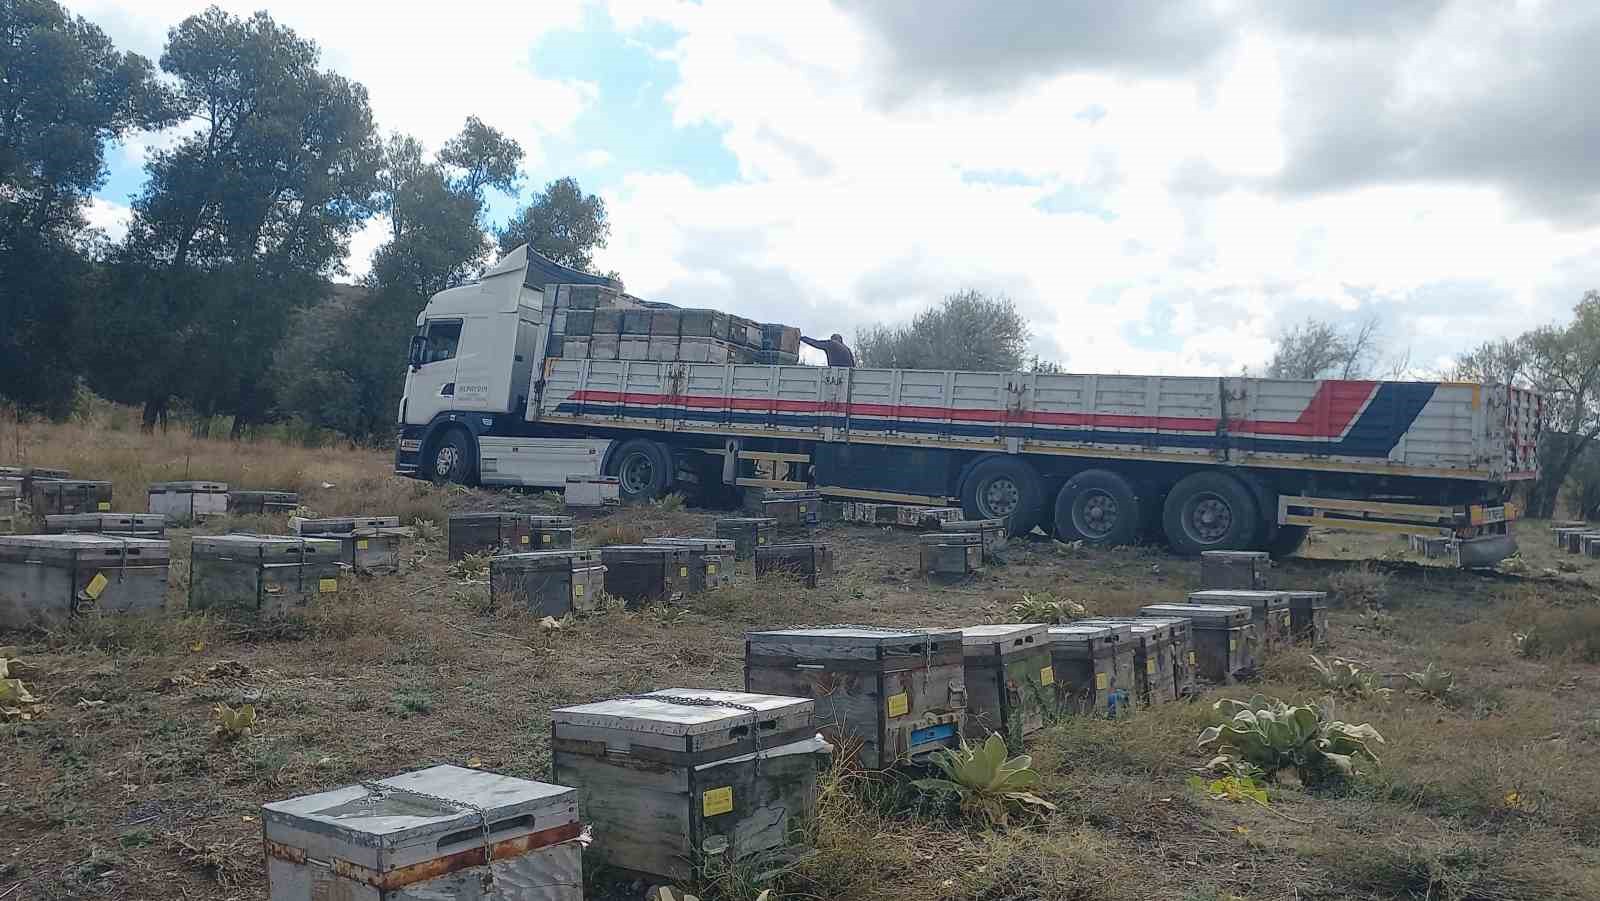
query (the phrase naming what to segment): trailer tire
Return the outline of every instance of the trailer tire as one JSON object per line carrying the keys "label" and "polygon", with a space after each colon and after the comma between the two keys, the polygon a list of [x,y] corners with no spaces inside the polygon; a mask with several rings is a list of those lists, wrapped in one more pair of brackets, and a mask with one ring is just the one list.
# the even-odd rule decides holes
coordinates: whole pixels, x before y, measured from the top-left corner
{"label": "trailer tire", "polygon": [[611,455],[606,468],[607,474],[620,479],[619,492],[623,503],[633,504],[655,500],[666,493],[674,478],[674,466],[670,450],[660,443],[645,439],[632,439],[622,443]]}
{"label": "trailer tire", "polygon": [[476,484],[475,442],[470,434],[460,427],[451,427],[446,429],[432,445],[425,459],[432,460],[427,464],[430,479],[437,483],[451,483],[471,486]]}
{"label": "trailer tire", "polygon": [[1092,546],[1129,545],[1137,542],[1143,524],[1142,503],[1134,484],[1118,473],[1103,469],[1091,469],[1076,474],[1061,488],[1054,505],[1054,527],[1057,538],[1064,542],[1079,541]]}
{"label": "trailer tire", "polygon": [[961,497],[964,516],[969,519],[1007,519],[1010,535],[1020,536],[1031,532],[1040,521],[1043,504],[1042,481],[1036,471],[1025,462],[1009,457],[994,456],[977,463],[969,473],[962,486]]}
{"label": "trailer tire", "polygon": [[1274,559],[1290,556],[1296,552],[1304,544],[1309,532],[1309,528],[1305,526],[1285,525],[1279,525],[1275,535],[1268,541],[1263,549]]}
{"label": "trailer tire", "polygon": [[1191,474],[1177,483],[1169,493],[1163,508],[1163,526],[1172,550],[1179,555],[1193,556],[1207,550],[1250,550],[1261,526],[1258,506],[1247,487],[1227,473],[1204,471]]}

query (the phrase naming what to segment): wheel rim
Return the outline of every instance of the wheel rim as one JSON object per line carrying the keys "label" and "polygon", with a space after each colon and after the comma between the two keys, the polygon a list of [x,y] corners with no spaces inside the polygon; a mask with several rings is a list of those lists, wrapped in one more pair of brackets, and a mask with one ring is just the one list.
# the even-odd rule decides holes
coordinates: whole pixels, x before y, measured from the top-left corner
{"label": "wheel rim", "polygon": [[625,458],[620,468],[619,474],[623,490],[630,494],[642,494],[649,490],[655,479],[655,464],[646,453],[634,453]]}
{"label": "wheel rim", "polygon": [[1105,491],[1091,490],[1079,495],[1074,503],[1072,514],[1074,528],[1085,538],[1104,538],[1116,529],[1119,520],[1120,508],[1115,498]]}
{"label": "wheel rim", "polygon": [[985,518],[1006,518],[1015,513],[1020,505],[1021,494],[1020,489],[1014,481],[1009,478],[1000,477],[989,481],[978,497]]}
{"label": "wheel rim", "polygon": [[435,470],[438,477],[447,479],[455,469],[460,459],[460,451],[452,444],[447,443],[440,448],[436,456]]}
{"label": "wheel rim", "polygon": [[1221,542],[1232,530],[1233,515],[1231,507],[1223,497],[1212,493],[1201,493],[1193,496],[1185,504],[1183,523],[1185,531],[1191,539],[1201,544],[1213,544]]}

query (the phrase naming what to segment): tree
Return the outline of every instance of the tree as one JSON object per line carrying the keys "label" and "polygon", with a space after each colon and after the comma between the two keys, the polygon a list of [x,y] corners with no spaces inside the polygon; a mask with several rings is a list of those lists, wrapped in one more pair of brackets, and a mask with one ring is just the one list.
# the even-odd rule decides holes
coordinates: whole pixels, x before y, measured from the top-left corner
{"label": "tree", "polygon": [[565,177],[551,182],[497,234],[500,250],[505,253],[525,243],[544,256],[560,264],[585,271],[593,272],[593,250],[606,246],[610,230],[604,201],[594,194],[585,195],[575,178]]}
{"label": "tree", "polygon": [[1299,325],[1290,326],[1280,333],[1273,357],[1268,366],[1267,377],[1272,378],[1310,380],[1324,378],[1354,379],[1366,377],[1375,365],[1379,349],[1377,335],[1381,321],[1373,315],[1352,329],[1342,329],[1331,323],[1309,318]]}
{"label": "tree", "polygon": [[24,406],[60,414],[72,397],[77,372],[82,300],[89,292],[83,208],[91,192],[104,181],[104,143],[134,129],[166,124],[172,117],[171,97],[154,78],[152,65],[140,55],[119,53],[100,29],[49,0],[5,0],[0,3],[0,179],[0,323],[0,392]]}
{"label": "tree", "polygon": [[918,313],[909,324],[895,326],[876,324],[857,330],[857,362],[866,368],[960,369],[971,371],[1013,371],[1022,369],[1027,361],[1026,350],[1032,331],[1010,297],[991,296],[970,289],[947,295],[938,305]]}
{"label": "tree", "polygon": [[148,159],[146,188],[136,201],[128,236],[116,255],[122,289],[111,296],[105,318],[134,329],[112,337],[138,351],[103,357],[96,388],[114,398],[144,402],[146,428],[153,426],[174,395],[188,398],[202,415],[232,412],[234,434],[270,409],[266,373],[293,311],[320,300],[330,276],[339,272],[351,234],[370,213],[380,152],[364,87],[318,67],[320,50],[262,12],[242,20],[213,6],[172,28],[160,66],[176,80],[180,110],[200,123],[198,131]]}

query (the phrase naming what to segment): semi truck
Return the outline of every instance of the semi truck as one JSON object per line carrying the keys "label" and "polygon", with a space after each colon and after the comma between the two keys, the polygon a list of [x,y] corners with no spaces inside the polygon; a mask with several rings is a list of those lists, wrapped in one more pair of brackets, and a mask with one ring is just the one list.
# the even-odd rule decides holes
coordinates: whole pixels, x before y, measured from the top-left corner
{"label": "semi truck", "polygon": [[552,355],[557,287],[606,284],[608,280],[556,264],[523,246],[502,257],[475,282],[435,294],[418,316],[400,410],[395,469],[405,476],[466,484],[561,488],[569,475],[618,477],[624,501],[639,502],[677,491],[725,503],[747,489],[813,489],[834,500],[960,506],[968,519],[1005,519],[1017,535],[1041,529],[1061,540],[1104,546],[1162,539],[1177,553],[1251,549],[1290,554],[1313,526],[1453,537],[1464,565],[1489,565],[1514,552],[1512,490],[1535,476],[1541,397],[1514,386],[1462,382],[959,371],[568,358]]}

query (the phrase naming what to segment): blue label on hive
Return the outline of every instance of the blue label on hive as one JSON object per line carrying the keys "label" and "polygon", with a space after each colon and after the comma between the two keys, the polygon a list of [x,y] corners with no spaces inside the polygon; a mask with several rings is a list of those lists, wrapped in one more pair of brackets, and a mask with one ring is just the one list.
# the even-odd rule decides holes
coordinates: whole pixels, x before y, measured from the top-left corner
{"label": "blue label on hive", "polygon": [[915,746],[921,744],[953,738],[956,733],[956,727],[954,723],[937,725],[915,730],[911,733],[911,745]]}

